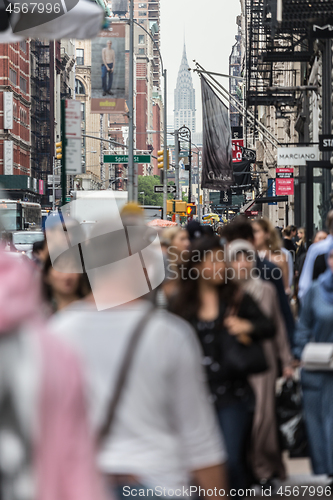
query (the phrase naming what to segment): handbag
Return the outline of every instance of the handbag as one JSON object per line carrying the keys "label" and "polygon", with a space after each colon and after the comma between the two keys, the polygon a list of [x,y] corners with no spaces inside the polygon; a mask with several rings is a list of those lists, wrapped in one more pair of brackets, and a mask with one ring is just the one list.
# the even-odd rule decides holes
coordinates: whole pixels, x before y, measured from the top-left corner
{"label": "handbag", "polygon": [[133,333],[131,334],[119,372],[113,397],[111,399],[107,409],[105,420],[98,433],[97,439],[100,445],[109,434],[113,424],[116,411],[119,402],[124,388],[129,375],[130,367],[132,363],[135,351],[145,329],[155,310],[152,306],[143,316],[135,327]]}
{"label": "handbag", "polygon": [[260,342],[253,340],[250,344],[246,345],[239,342],[235,336],[230,334],[226,330],[221,333],[222,350],[225,354],[223,357],[224,368],[229,377],[237,379],[241,378],[245,378],[250,375],[255,375],[267,371],[268,367],[262,344]]}
{"label": "handbag", "polygon": [[292,379],[286,379],[283,383],[276,397],[276,410],[280,445],[282,450],[288,450],[290,458],[305,457],[308,455],[307,444],[307,436],[305,426],[302,403],[302,394],[300,381]]}
{"label": "handbag", "polygon": [[312,371],[333,371],[333,343],[323,343],[309,342],[303,350],[301,358],[302,366],[305,370]]}

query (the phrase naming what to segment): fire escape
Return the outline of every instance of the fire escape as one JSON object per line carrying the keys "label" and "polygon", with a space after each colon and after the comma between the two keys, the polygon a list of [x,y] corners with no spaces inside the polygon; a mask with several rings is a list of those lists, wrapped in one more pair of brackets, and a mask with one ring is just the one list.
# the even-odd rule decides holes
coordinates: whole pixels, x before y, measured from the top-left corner
{"label": "fire escape", "polygon": [[32,150],[31,154],[33,175],[38,179],[43,179],[46,183],[48,174],[52,168],[50,156],[50,60],[50,47],[49,43],[41,40],[31,40],[31,67],[31,100],[32,104],[31,111],[31,136]]}
{"label": "fire escape", "polygon": [[[258,106],[276,106],[276,118],[284,118],[287,112],[299,112],[295,125],[301,142],[310,144],[308,107],[309,99],[309,91],[317,91],[318,87],[309,85],[310,72],[316,58],[322,57],[322,83],[319,83],[322,103],[321,134],[332,134],[332,82],[331,78],[332,64],[332,46],[333,4],[332,0],[246,0],[246,37],[245,44],[246,58],[246,104],[257,118]],[[322,161],[300,168],[299,183],[306,183],[306,225],[308,238],[314,230],[313,217],[313,168],[326,169],[322,176],[322,220],[331,206],[330,191],[331,182],[329,154],[323,152]],[[297,82],[294,63],[298,63],[299,73]],[[257,131],[253,126],[250,130],[256,137]],[[295,203],[300,194],[295,195]]]}
{"label": "fire escape", "polygon": [[[333,18],[333,0],[281,0],[282,8],[282,20],[277,20],[279,0],[246,0],[246,18],[247,26],[246,51],[247,55],[246,82],[247,105],[256,108],[261,105],[296,105],[296,90],[283,90],[274,87],[275,76],[278,69],[276,63],[287,62],[309,63],[314,55],[313,44],[314,39],[311,35],[311,27],[314,23],[325,24],[328,20]],[[296,80],[293,84],[288,87],[296,86]],[[305,71],[304,80],[307,75]]]}

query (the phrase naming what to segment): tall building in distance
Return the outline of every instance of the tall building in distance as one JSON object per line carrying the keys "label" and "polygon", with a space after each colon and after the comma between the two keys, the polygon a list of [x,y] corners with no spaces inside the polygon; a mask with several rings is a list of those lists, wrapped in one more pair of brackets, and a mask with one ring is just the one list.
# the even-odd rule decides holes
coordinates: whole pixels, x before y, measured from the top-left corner
{"label": "tall building in distance", "polygon": [[[237,35],[235,36],[236,42],[232,48],[231,54],[229,58],[229,75],[241,77],[242,66],[241,53],[241,40],[242,36],[241,31],[241,16],[237,16],[237,20],[236,21],[238,29]],[[238,78],[229,78],[229,91],[232,96],[238,101],[242,104],[243,98],[243,89],[242,80]],[[242,125],[242,117],[236,107],[231,104],[230,107],[230,118],[231,126],[233,127]]]}
{"label": "tall building in distance", "polygon": [[[153,48],[152,60],[153,86],[160,90],[160,81],[161,73],[160,62],[158,49],[160,49],[160,34],[159,30],[160,22],[160,0],[134,0],[134,19],[152,34],[155,44]],[[142,43],[140,55],[144,55],[146,53],[145,42],[146,36],[143,30],[139,34],[139,38],[141,34],[141,41],[138,43]]]}
{"label": "tall building in distance", "polygon": [[196,126],[195,117],[195,90],[193,86],[192,76],[190,71],[186,53],[186,46],[184,42],[183,53],[178,75],[176,88],[174,92],[174,125],[176,130],[185,125],[191,130],[192,134],[195,133]]}

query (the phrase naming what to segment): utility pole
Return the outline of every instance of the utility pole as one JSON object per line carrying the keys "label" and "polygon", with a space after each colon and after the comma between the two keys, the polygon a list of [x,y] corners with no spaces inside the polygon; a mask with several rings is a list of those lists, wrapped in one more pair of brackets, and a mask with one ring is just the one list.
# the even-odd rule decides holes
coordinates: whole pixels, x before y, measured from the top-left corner
{"label": "utility pole", "polygon": [[129,148],[128,153],[128,201],[135,201],[134,184],[134,157],[133,159],[134,151],[134,21],[134,0],[129,0],[130,8],[130,42],[129,65],[129,111],[128,115],[129,121],[129,140],[128,144]]}
{"label": "utility pole", "polygon": [[55,158],[53,155],[53,171],[52,190],[52,212],[55,212]]}
{"label": "utility pole", "polygon": [[66,161],[66,150],[67,142],[66,135],[66,131],[65,110],[66,102],[63,98],[61,101],[61,130],[62,152],[62,157],[61,180],[61,187],[62,191],[61,204],[64,205],[66,204],[67,188]]}
{"label": "utility pole", "polygon": [[174,133],[175,139],[175,178],[176,190],[175,199],[179,199],[180,194],[179,189],[179,136],[178,131],[177,129]]}
{"label": "utility pole", "polygon": [[167,217],[167,167],[168,163],[167,158],[168,151],[167,150],[167,71],[168,70],[164,69],[164,124],[164,155],[163,178],[163,217],[166,221]]}
{"label": "utility pole", "polygon": [[[100,177],[102,189],[106,188],[105,187],[105,170],[104,166],[103,149],[103,141],[101,140],[100,143]],[[101,112],[100,117],[100,139],[102,139],[103,139],[103,115]]]}
{"label": "utility pole", "polygon": [[188,202],[191,203],[192,201],[192,179],[191,170],[192,162],[191,143],[191,132],[188,133],[190,133],[189,140],[189,185],[188,198]]}

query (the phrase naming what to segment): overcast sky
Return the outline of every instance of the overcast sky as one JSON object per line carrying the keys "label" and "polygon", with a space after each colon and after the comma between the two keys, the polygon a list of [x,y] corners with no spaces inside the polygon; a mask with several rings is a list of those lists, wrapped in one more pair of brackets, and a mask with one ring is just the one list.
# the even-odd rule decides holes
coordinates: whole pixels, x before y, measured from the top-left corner
{"label": "overcast sky", "polygon": [[[236,17],[240,12],[240,0],[161,0],[161,49],[163,61],[168,73],[168,119],[173,118],[174,91],[182,55],[184,38],[185,37],[189,66],[194,67],[193,59],[197,60],[205,69],[216,72],[229,73],[228,67],[231,48],[235,41],[235,36],[237,32]],[[200,132],[202,128],[202,121],[200,87],[200,81],[197,73],[192,73],[193,82],[196,92],[196,131]],[[221,82],[227,83],[227,78],[222,78]]]}

